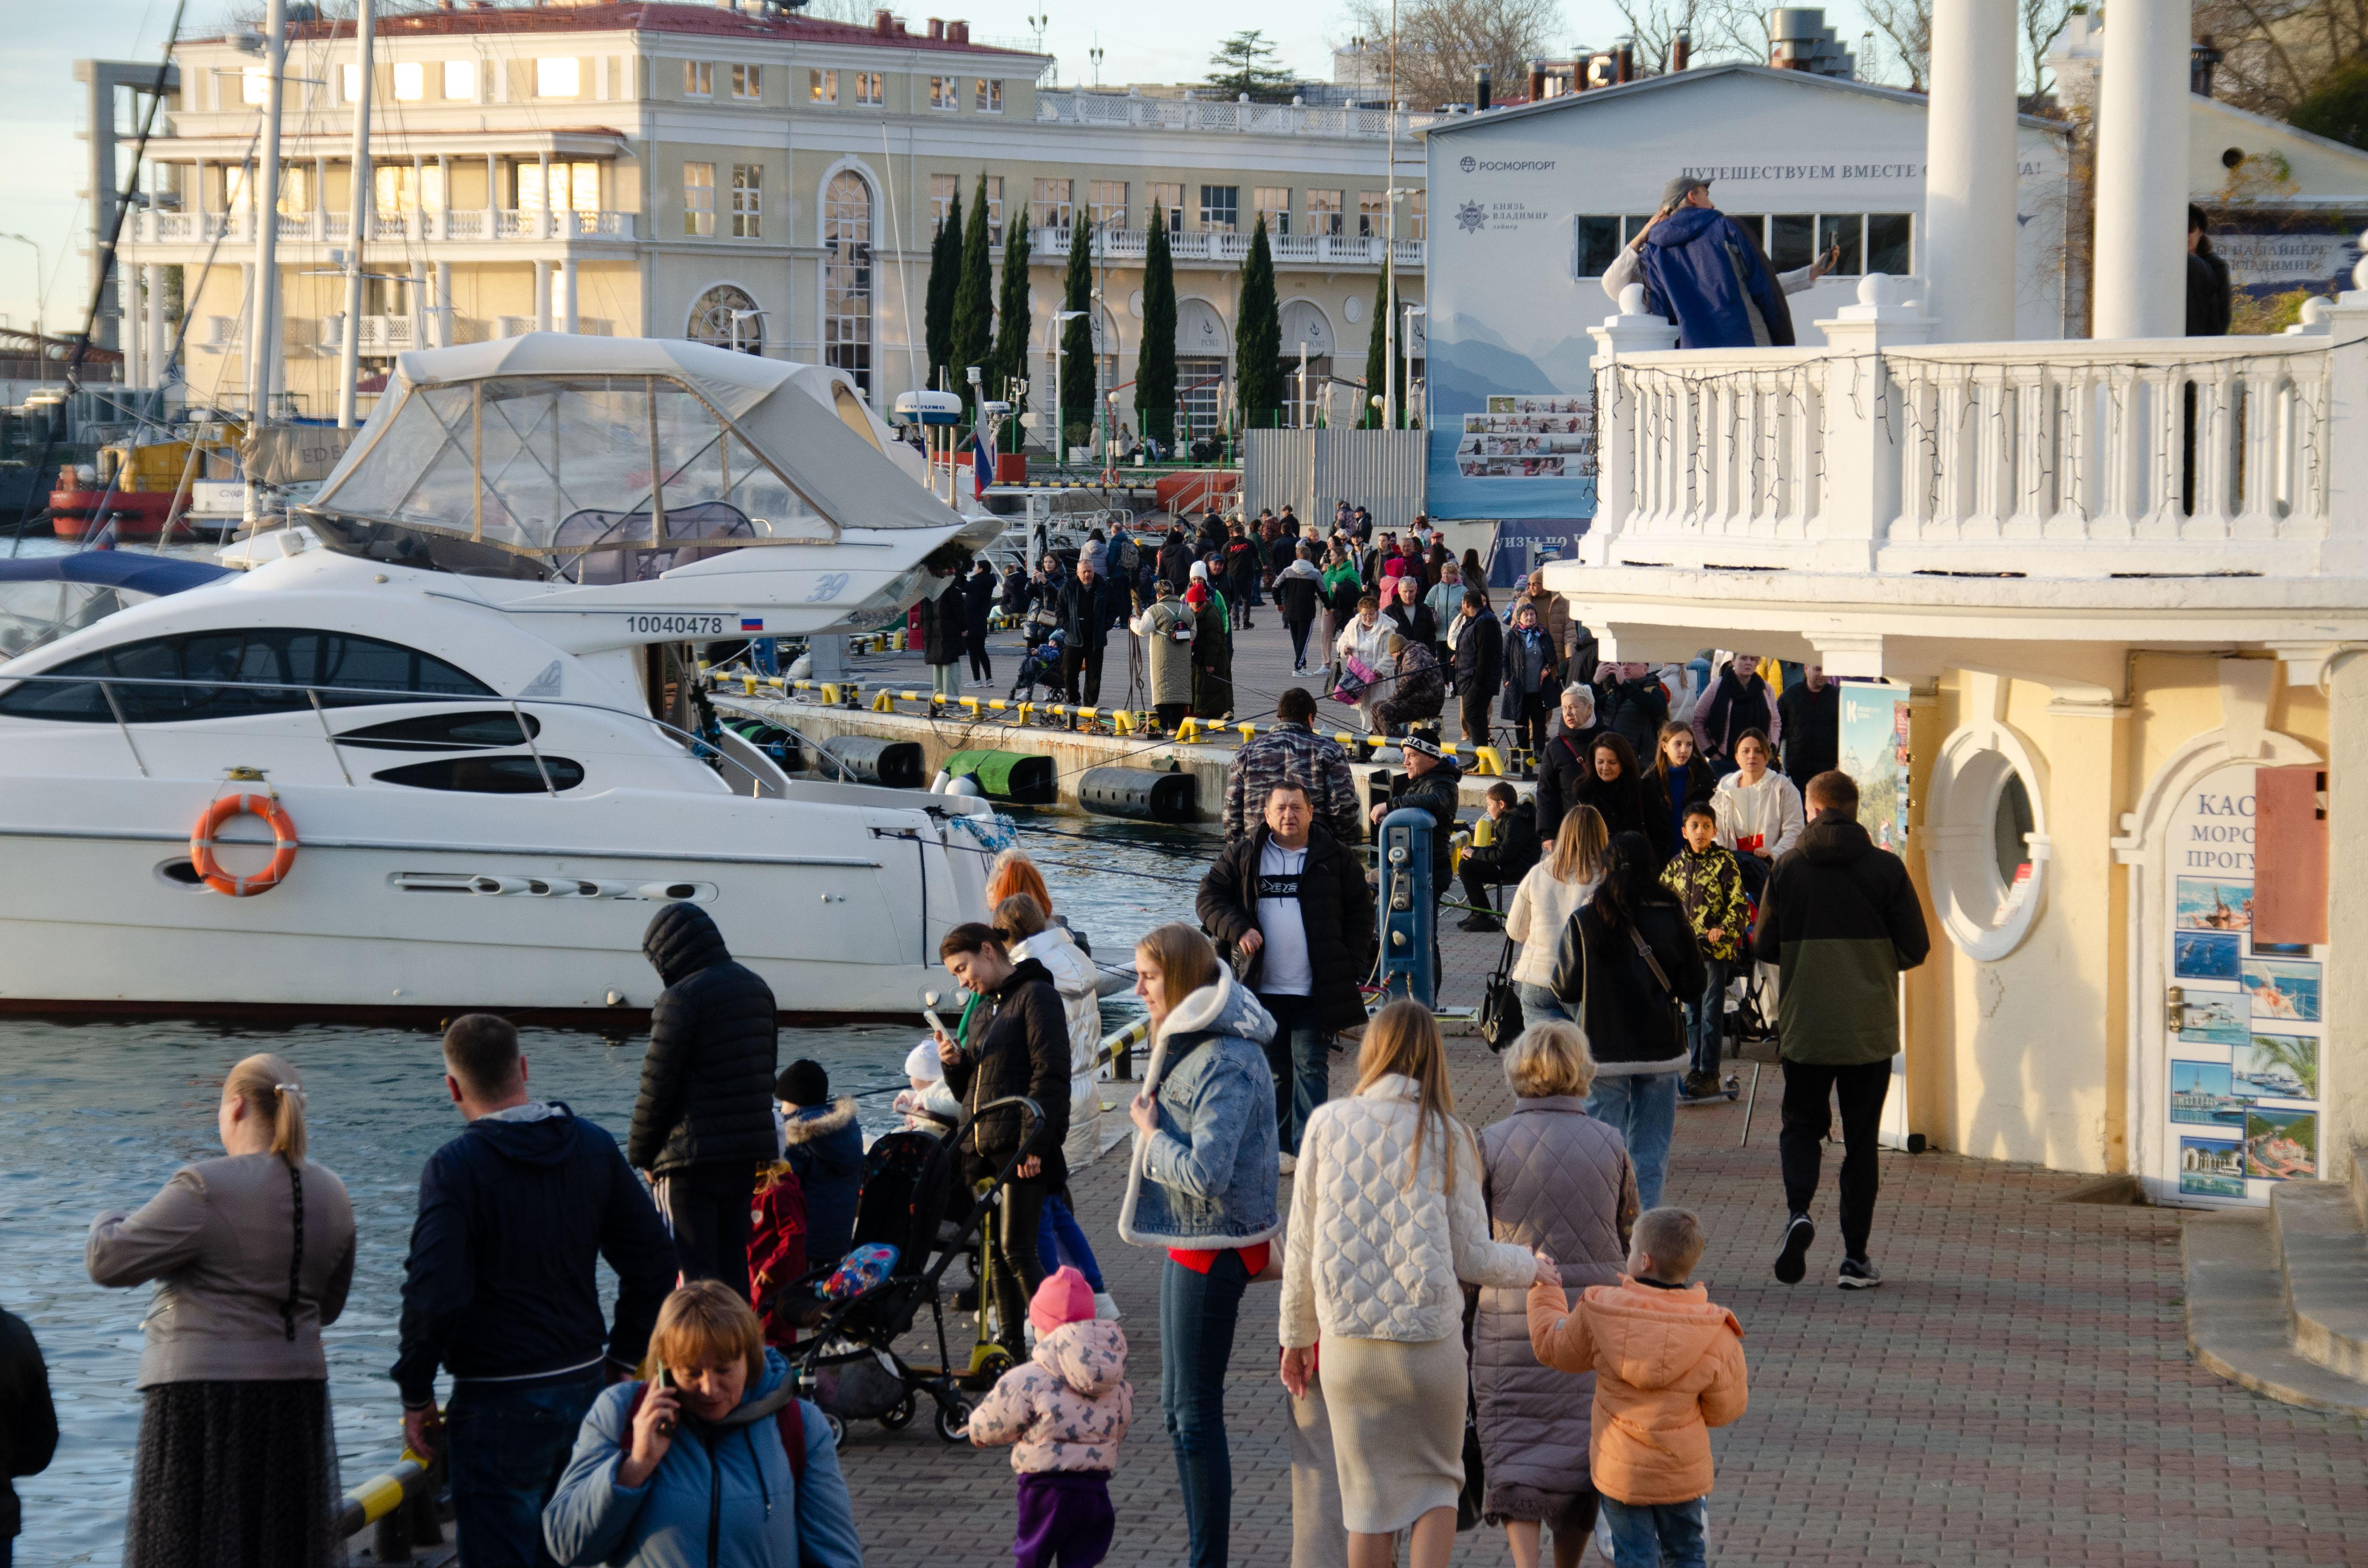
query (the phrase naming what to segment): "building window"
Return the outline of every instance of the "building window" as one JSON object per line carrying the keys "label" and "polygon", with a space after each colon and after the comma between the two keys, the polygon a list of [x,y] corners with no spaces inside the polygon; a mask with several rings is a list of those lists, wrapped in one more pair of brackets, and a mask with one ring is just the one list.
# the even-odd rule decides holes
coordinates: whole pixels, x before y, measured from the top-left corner
{"label": "building window", "polygon": [[735,64],[731,67],[730,76],[732,97],[746,101],[760,99],[762,96],[761,67],[754,64]]}
{"label": "building window", "polygon": [[1410,238],[1418,242],[1427,240],[1427,188],[1409,191],[1408,199]]}
{"label": "building window", "polygon": [[1067,230],[1072,224],[1074,182],[1067,179],[1039,179],[1035,180],[1030,221],[1031,226],[1039,229],[1055,227]]}
{"label": "building window", "polygon": [[415,210],[417,195],[415,167],[409,164],[381,163],[374,165],[371,171],[375,210],[381,215],[393,215]]}
{"label": "building window", "polygon": [[360,95],[360,68],[358,62],[347,62],[340,65],[340,89],[342,101],[348,104],[358,102]]}
{"label": "building window", "polygon": [[1149,182],[1147,194],[1156,210],[1165,215],[1169,233],[1174,234],[1182,233],[1181,183]]}
{"label": "building window", "polygon": [[838,98],[838,73],[835,70],[811,70],[809,74],[809,97],[811,102],[821,104],[836,104]]}
{"label": "building window", "polygon": [[445,62],[442,68],[444,99],[472,102],[477,95],[477,69],[475,61],[457,60]]}
{"label": "building window", "polygon": [[267,101],[268,74],[264,66],[247,66],[241,70],[241,96],[243,103],[248,105],[262,105]]}
{"label": "building window", "polygon": [[1961,728],[1941,745],[1928,788],[1926,812],[1933,837],[1926,851],[1927,872],[1935,910],[1953,943],[1979,961],[1997,961],[2019,947],[2041,912],[2052,847],[2037,771],[2021,736],[2001,723],[1981,719]]}
{"label": "building window", "polygon": [[761,238],[762,187],[762,165],[735,164],[733,167],[731,198],[732,233],[734,237]]}
{"label": "building window", "polygon": [[1238,231],[1239,187],[1204,185],[1200,187],[1200,226],[1203,231],[1230,234]]}
{"label": "building window", "polygon": [[856,72],[854,75],[854,102],[860,106],[880,106],[884,103],[883,76],[878,72]]}
{"label": "building window", "polygon": [[535,61],[536,97],[545,98],[570,98],[579,97],[581,90],[581,62],[574,58],[547,58]]}
{"label": "building window", "polygon": [[1126,181],[1096,180],[1089,183],[1089,221],[1096,229],[1122,229],[1126,226],[1128,193]]}
{"label": "building window", "polygon": [[959,80],[951,77],[930,77],[929,106],[932,109],[950,111],[959,109]]}
{"label": "building window", "polygon": [[872,333],[871,266],[871,195],[869,186],[859,175],[844,170],[833,176],[825,190],[823,237],[825,252],[823,313],[825,363],[845,371],[868,396],[871,389],[871,360]]}
{"label": "building window", "polygon": [[686,61],[684,64],[684,93],[689,97],[712,97],[713,90],[713,75],[712,62]]}
{"label": "building window", "polygon": [[692,340],[757,355],[763,351],[763,317],[751,295],[733,285],[718,285],[703,292],[693,304],[687,336]]}
{"label": "building window", "polygon": [[1001,113],[1003,109],[1003,80],[980,78],[974,81],[973,100],[975,111],[985,113]]}
{"label": "building window", "polygon": [[1359,195],[1358,234],[1363,238],[1382,237],[1388,234],[1389,193],[1385,191],[1360,191]]}
{"label": "building window", "polygon": [[933,236],[943,229],[950,217],[960,188],[959,175],[933,174],[930,177],[930,204]]}
{"label": "building window", "polygon": [[425,68],[421,62],[395,62],[393,68],[393,87],[394,99],[401,102],[416,102],[425,100]]}
{"label": "building window", "polygon": [[1868,272],[1880,272],[1896,277],[1908,276],[1914,272],[1912,248],[1912,215],[1907,213],[1871,213],[1866,216],[1865,267]]}
{"label": "building window", "polygon": [[1178,391],[1178,437],[1199,439],[1214,436],[1219,428],[1220,407],[1227,376],[1227,361],[1223,357],[1178,357],[1175,364]]}
{"label": "building window", "polygon": [[599,210],[599,165],[593,162],[553,162],[548,165],[549,181],[546,190],[543,164],[520,161],[516,166],[515,179],[518,209],[527,211],[571,210],[592,213]]}
{"label": "building window", "polygon": [[988,210],[988,236],[991,246],[1000,247],[1005,242],[1004,176],[987,176],[985,181]]}
{"label": "building window", "polygon": [[683,165],[684,180],[684,234],[692,237],[712,237],[715,231],[715,165],[712,163],[687,163]]}
{"label": "building window", "polygon": [[1291,232],[1291,209],[1290,187],[1258,187],[1255,192],[1255,205],[1257,213],[1264,218],[1270,237],[1288,236]]}
{"label": "building window", "polygon": [[1338,236],[1343,234],[1344,204],[1343,192],[1337,190],[1309,190],[1307,194],[1308,232],[1313,235]]}

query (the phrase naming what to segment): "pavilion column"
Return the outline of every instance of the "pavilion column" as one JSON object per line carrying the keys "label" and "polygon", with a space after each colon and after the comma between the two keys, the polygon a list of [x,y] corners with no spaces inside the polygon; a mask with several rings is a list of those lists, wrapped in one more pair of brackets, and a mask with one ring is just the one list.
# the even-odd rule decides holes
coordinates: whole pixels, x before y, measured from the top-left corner
{"label": "pavilion column", "polygon": [[577,261],[571,254],[561,262],[561,281],[564,299],[559,330],[572,335],[579,331]]}
{"label": "pavilion column", "polygon": [[1938,339],[1957,342],[2007,340],[2015,335],[2018,123],[2016,9],[2002,0],[1933,0],[1927,156],[1927,193],[1921,259],[1929,287],[1924,312],[1939,320]]}
{"label": "pavilion column", "polygon": [[439,260],[434,264],[433,347],[443,347],[453,346],[452,276],[450,262]]}
{"label": "pavilion column", "polygon": [[2179,336],[2185,330],[2185,223],[2191,5],[2185,0],[2140,0],[2114,6],[2104,36],[2098,90],[2093,334],[2099,338]]}
{"label": "pavilion column", "polygon": [[550,332],[552,326],[552,265],[548,260],[537,259],[534,263],[534,331],[541,333]]}
{"label": "pavilion column", "polygon": [[150,386],[164,387],[168,380],[169,337],[165,307],[167,270],[162,264],[144,265],[145,296],[144,340],[147,381]]}

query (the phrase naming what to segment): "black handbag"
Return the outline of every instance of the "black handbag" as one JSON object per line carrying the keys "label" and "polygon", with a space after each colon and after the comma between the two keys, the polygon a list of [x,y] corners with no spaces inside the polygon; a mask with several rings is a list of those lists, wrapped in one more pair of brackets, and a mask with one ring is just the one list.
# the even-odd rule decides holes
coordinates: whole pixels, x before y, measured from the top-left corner
{"label": "black handbag", "polygon": [[1508,937],[1498,964],[1486,983],[1476,1017],[1477,1031],[1492,1051],[1500,1053],[1521,1033],[1525,1026],[1524,1012],[1516,983],[1509,976],[1517,944]]}

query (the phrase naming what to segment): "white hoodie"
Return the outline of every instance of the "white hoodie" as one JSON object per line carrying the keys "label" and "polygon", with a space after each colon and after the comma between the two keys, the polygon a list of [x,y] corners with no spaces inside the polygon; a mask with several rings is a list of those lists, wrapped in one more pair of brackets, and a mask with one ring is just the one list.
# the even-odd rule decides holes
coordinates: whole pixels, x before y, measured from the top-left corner
{"label": "white hoodie", "polygon": [[1738,841],[1759,836],[1758,849],[1772,858],[1779,858],[1797,844],[1807,824],[1799,788],[1789,778],[1770,767],[1757,786],[1747,785],[1740,771],[1725,776],[1716,785],[1712,801],[1716,824],[1716,842],[1725,848],[1736,849]]}
{"label": "white hoodie", "polygon": [[1070,1134],[1064,1146],[1064,1156],[1073,1171],[1099,1157],[1099,1099],[1095,1087],[1096,1062],[1101,1037],[1097,970],[1063,926],[1055,924],[1009,949],[1014,962],[1033,958],[1049,971],[1064,1006],[1071,1042],[1071,1085]]}

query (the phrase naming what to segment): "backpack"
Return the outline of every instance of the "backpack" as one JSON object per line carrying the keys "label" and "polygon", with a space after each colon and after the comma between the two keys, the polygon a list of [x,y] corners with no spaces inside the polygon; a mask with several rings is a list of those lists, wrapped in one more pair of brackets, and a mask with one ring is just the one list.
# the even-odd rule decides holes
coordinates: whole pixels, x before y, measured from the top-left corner
{"label": "backpack", "polygon": [[[777,1429],[782,1442],[794,1483],[803,1483],[808,1463],[802,1401],[792,1394],[774,1414]],[[646,1381],[636,1382],[626,1414],[626,1424],[629,1431],[643,1403],[651,1384]]]}

